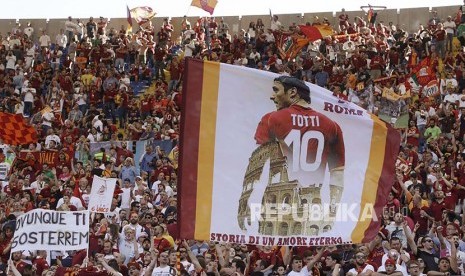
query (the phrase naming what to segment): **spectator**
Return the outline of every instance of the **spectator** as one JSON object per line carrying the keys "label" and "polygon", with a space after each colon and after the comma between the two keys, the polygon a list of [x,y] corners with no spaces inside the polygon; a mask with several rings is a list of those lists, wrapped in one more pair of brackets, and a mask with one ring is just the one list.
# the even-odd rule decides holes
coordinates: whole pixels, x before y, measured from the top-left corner
{"label": "spectator", "polygon": [[[277,275],[330,273],[355,275],[364,271],[373,275],[406,273],[405,268],[412,275],[458,273],[452,251],[454,246],[460,260],[465,249],[461,240],[463,188],[465,117],[462,117],[465,56],[461,53],[454,57],[450,52],[454,28],[449,18],[442,23],[435,12],[427,27],[410,36],[400,26],[377,24],[367,26],[363,17],[357,18],[358,26],[351,25],[344,9],[337,16],[342,36],[312,42],[290,59],[279,51],[284,49],[280,32],[284,27],[274,15],[270,27],[266,29],[261,19],[250,23],[247,29],[234,31],[223,19],[202,18],[193,30],[185,16],[181,36],[167,19],[161,25],[151,22],[129,34],[124,27],[118,32],[102,17],[97,24],[91,16],[85,27],[69,19],[53,44],[44,29],[36,39],[33,29],[25,28],[21,34],[20,24],[15,24],[13,33],[2,36],[0,75],[0,111],[21,113],[41,130],[38,144],[15,147],[6,145],[0,158],[0,171],[12,171],[11,175],[4,177],[4,198],[16,197],[0,201],[9,215],[19,215],[34,208],[73,210],[84,208],[88,202],[93,175],[119,178],[110,213],[93,218],[91,230],[100,244],[95,257],[89,255],[89,261],[97,263],[115,275],[151,273],[157,263],[156,273],[176,273],[176,252],[163,252],[177,247],[171,236],[176,237],[178,160],[183,72],[184,58],[196,58],[246,66],[297,77],[330,88],[332,94],[341,100],[358,104],[374,113],[383,111],[382,91],[386,89],[403,97],[410,106],[408,128],[398,130],[403,136],[397,169],[397,180],[388,197],[383,216],[385,226],[371,243],[352,246],[332,247],[327,250],[288,249],[272,250],[229,244],[215,247],[201,241],[191,242],[192,250],[179,246],[182,273],[257,275],[274,271]],[[34,151],[59,151],[61,157],[67,149],[73,150],[68,163],[40,165],[32,156]],[[429,95],[423,85],[412,80],[418,64],[427,64],[430,79],[426,81],[417,73],[417,82],[439,81],[439,91]],[[14,229],[4,215],[0,215],[5,237],[0,243],[3,264],[7,263],[10,253],[9,243]],[[44,260],[56,262],[56,256],[39,251],[27,258],[47,275],[54,273]],[[26,169],[11,164],[11,154],[19,154],[20,150],[31,150]],[[79,257],[84,252],[63,258],[63,264]],[[149,145],[143,153],[137,153],[138,143]],[[172,144],[172,150],[164,144],[158,150],[151,142]],[[292,23],[287,27],[295,34],[299,34],[299,28]],[[382,78],[389,78],[390,84],[376,84]],[[92,142],[108,143],[102,150]],[[457,28],[458,39],[462,40],[461,24]],[[24,256],[13,254],[18,264]],[[150,250],[155,241],[161,250]],[[411,219],[413,231],[405,224]],[[445,47],[441,47],[443,33]],[[29,267],[24,266],[25,276]]]}

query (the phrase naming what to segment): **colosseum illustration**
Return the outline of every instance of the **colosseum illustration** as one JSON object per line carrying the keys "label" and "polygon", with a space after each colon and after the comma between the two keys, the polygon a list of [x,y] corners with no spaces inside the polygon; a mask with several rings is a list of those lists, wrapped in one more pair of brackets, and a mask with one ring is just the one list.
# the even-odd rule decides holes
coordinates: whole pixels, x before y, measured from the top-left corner
{"label": "colosseum illustration", "polygon": [[[325,217],[319,220],[303,219],[309,214],[308,206],[322,206],[320,191],[323,183],[300,183],[296,180],[289,180],[286,158],[279,142],[269,142],[258,147],[251,155],[244,179],[242,192],[239,202],[239,206],[237,219],[241,229],[246,230],[251,223],[251,213],[249,200],[254,189],[254,187],[260,180],[265,162],[270,158],[270,172],[268,178],[260,181],[266,181],[266,188],[263,194],[261,205],[261,217],[258,230],[260,234],[274,236],[308,235],[309,236],[317,235],[331,230],[333,223],[329,217]],[[285,215],[278,219],[277,209],[271,212],[266,210],[267,206],[277,206],[277,208],[285,208],[285,206],[292,206],[292,214]]]}

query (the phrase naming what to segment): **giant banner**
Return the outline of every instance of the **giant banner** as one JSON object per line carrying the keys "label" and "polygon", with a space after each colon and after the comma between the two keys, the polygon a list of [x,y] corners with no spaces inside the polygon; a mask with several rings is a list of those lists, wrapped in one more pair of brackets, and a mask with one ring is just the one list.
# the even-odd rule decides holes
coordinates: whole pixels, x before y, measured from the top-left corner
{"label": "giant banner", "polygon": [[182,126],[180,165],[180,234],[182,238],[266,245],[323,245],[367,242],[374,238],[378,232],[382,216],[382,210],[393,182],[395,172],[394,167],[400,141],[400,133],[360,107],[333,97],[331,92],[320,87],[291,78],[282,78],[275,82],[278,75],[248,68],[188,59],[186,63],[186,75],[184,86],[184,111]]}
{"label": "giant banner", "polygon": [[24,250],[75,250],[87,248],[89,243],[89,211],[63,212],[39,209],[35,209],[23,215],[19,216],[16,220],[16,227],[12,241],[11,250],[13,252]]}

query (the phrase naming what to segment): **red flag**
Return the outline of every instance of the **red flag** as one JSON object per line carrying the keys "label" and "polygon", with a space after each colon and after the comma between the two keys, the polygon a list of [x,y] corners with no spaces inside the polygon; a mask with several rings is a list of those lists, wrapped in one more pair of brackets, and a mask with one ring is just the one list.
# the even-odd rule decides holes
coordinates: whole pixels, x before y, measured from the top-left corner
{"label": "red flag", "polygon": [[127,5],[127,19],[128,23],[132,28],[132,20],[131,11]]}
{"label": "red flag", "polygon": [[14,114],[4,113],[0,112],[0,125],[2,126],[0,129],[0,139],[4,144],[15,145],[23,145],[37,142],[38,138],[36,129],[32,126],[26,123],[22,115],[18,114]]}

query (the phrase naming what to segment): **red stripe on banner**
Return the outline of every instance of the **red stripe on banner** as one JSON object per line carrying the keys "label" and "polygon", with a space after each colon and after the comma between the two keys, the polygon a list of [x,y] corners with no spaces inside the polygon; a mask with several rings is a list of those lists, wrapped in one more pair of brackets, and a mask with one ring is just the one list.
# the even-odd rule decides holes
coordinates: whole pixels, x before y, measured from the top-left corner
{"label": "red stripe on banner", "polygon": [[376,199],[374,207],[377,219],[372,219],[372,220],[369,226],[365,231],[365,234],[362,243],[367,243],[374,239],[378,233],[382,222],[383,209],[387,203],[388,195],[394,183],[395,175],[395,163],[399,152],[401,139],[399,132],[391,127],[388,127],[388,131],[386,139],[385,154],[384,156],[383,167],[378,185]]}
{"label": "red stripe on banner", "polygon": [[180,170],[179,179],[180,183],[179,187],[178,210],[178,222],[180,237],[184,239],[193,239],[195,231],[197,187],[197,181],[199,145],[199,137],[203,80],[203,62],[200,60],[195,60],[190,58],[186,58],[185,65],[185,71],[186,73],[183,84],[183,100],[182,107],[183,115],[181,119],[180,154],[180,159],[179,166]]}

